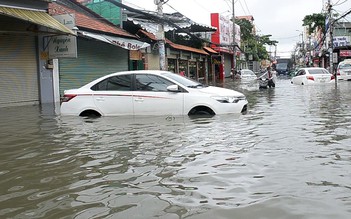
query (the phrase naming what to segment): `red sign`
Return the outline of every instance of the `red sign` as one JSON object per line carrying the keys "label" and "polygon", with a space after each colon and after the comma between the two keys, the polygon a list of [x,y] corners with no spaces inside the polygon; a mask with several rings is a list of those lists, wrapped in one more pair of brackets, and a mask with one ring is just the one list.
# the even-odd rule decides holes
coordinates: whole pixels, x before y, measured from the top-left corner
{"label": "red sign", "polygon": [[346,57],[351,56],[351,50],[340,50],[340,57]]}

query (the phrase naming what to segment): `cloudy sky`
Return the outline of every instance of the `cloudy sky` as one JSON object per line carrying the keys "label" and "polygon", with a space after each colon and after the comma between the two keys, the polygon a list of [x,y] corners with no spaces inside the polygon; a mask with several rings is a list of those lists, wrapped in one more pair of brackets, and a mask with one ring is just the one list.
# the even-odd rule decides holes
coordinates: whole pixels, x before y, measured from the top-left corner
{"label": "cloudy sky", "polygon": [[[235,0],[235,16],[252,15],[259,35],[272,35],[271,39],[279,41],[277,48],[277,55],[284,56],[290,56],[291,52],[298,41],[301,41],[302,21],[306,14],[321,13],[328,0]],[[164,6],[163,11],[168,13],[178,11],[191,19],[199,23],[210,25],[210,13],[220,13],[226,15],[232,15],[232,0],[169,0]],[[123,0],[123,2],[136,8],[156,11],[156,6],[153,0]],[[351,0],[331,0],[334,10],[341,15],[351,9]],[[351,16],[349,15],[342,21],[347,21],[351,22]],[[267,49],[274,52],[276,48],[272,47]]]}

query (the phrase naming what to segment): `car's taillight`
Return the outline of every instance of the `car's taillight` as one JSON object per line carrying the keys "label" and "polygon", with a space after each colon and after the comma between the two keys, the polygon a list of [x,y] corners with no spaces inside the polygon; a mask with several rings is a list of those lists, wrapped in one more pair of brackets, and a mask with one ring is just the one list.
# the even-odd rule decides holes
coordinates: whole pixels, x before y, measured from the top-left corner
{"label": "car's taillight", "polygon": [[337,75],[340,76],[340,69],[337,70]]}
{"label": "car's taillight", "polygon": [[78,95],[75,94],[66,94],[62,97],[61,102],[67,102],[71,100],[72,99]]}
{"label": "car's taillight", "polygon": [[331,80],[334,80],[335,78],[335,76],[333,75],[331,75]]}
{"label": "car's taillight", "polygon": [[314,77],[312,76],[307,76],[305,77],[309,80],[314,80]]}

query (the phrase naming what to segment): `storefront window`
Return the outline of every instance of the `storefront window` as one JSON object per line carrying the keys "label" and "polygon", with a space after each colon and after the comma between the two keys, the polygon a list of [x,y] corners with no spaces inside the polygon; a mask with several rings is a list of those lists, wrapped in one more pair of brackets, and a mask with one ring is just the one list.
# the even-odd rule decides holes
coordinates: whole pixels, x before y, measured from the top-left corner
{"label": "storefront window", "polygon": [[189,77],[187,66],[187,61],[185,60],[180,60],[179,63],[179,73],[182,72],[184,72],[184,75]]}
{"label": "storefront window", "polygon": [[168,71],[175,73],[176,73],[176,60],[174,59],[168,59]]}
{"label": "storefront window", "polygon": [[196,78],[196,70],[197,72],[196,62],[191,61],[190,63],[189,61],[189,77],[192,78]]}
{"label": "storefront window", "polygon": [[200,62],[199,65],[199,78],[204,78],[205,77],[205,73],[204,62]]}

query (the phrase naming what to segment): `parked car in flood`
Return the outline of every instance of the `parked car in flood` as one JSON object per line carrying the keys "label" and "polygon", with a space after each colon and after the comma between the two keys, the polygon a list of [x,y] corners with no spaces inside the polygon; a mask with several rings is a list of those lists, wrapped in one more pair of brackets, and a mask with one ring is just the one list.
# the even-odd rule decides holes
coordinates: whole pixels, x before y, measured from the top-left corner
{"label": "parked car in flood", "polygon": [[174,116],[183,115],[210,115],[236,113],[246,112],[248,103],[244,94],[233,90],[217,87],[204,85],[198,82],[171,72],[154,70],[140,70],[138,71],[128,71],[113,73],[95,80],[80,88],[76,89],[66,90],[62,99],[61,108],[61,115],[88,116],[108,116],[131,115],[170,115]]}
{"label": "parked car in flood", "polygon": [[240,78],[243,82],[248,81],[250,81],[257,80],[257,76],[256,75],[252,70],[248,69],[243,69],[241,70],[240,71]]}
{"label": "parked car in flood", "polygon": [[337,69],[338,79],[345,80],[351,80],[351,59],[346,59],[338,64]]}
{"label": "parked car in flood", "polygon": [[335,81],[335,77],[325,69],[324,68],[316,67],[308,67],[306,68],[300,68],[296,73],[294,77],[292,77],[291,82],[292,84],[301,85],[321,84],[331,83]]}

